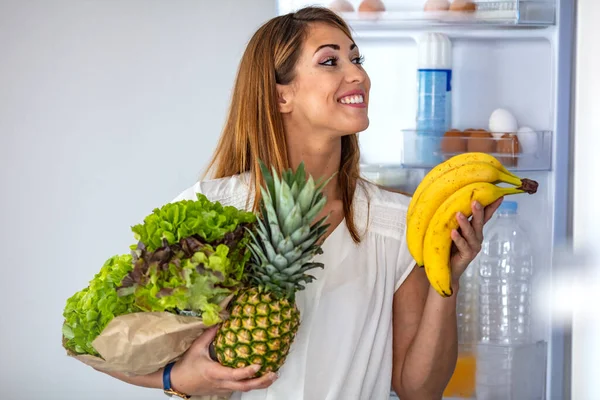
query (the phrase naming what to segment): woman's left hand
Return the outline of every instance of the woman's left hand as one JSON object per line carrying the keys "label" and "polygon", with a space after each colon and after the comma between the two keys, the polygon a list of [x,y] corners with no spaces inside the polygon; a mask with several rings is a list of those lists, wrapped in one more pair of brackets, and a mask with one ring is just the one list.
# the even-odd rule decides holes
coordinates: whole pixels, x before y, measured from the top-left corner
{"label": "woman's left hand", "polygon": [[473,202],[472,206],[472,217],[470,222],[463,214],[458,214],[457,218],[460,228],[460,232],[457,230],[452,230],[451,237],[454,243],[452,249],[450,262],[452,273],[452,278],[453,284],[457,283],[465,270],[478,254],[481,249],[483,238],[483,227],[490,219],[502,202],[503,198],[501,198],[484,208],[477,202]]}

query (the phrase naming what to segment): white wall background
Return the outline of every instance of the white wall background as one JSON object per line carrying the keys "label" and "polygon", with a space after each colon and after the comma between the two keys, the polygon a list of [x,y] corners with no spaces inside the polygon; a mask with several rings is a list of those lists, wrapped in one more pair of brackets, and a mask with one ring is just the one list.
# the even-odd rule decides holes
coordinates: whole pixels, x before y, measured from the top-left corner
{"label": "white wall background", "polygon": [[61,346],[62,311],[67,297],[83,288],[110,255],[126,252],[133,239],[128,227],[137,223],[156,206],[169,201],[198,178],[215,146],[224,118],[239,58],[252,33],[264,21],[275,15],[275,0],[114,0],[0,0],[0,246],[2,254],[0,288],[2,311],[0,335],[0,399],[163,399],[162,392],[130,386],[103,375],[67,356]]}

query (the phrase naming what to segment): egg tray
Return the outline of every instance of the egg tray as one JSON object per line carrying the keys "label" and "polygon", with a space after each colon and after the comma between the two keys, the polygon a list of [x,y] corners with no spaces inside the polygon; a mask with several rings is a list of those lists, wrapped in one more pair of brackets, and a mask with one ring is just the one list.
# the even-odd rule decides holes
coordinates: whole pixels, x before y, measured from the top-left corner
{"label": "egg tray", "polygon": [[516,134],[489,132],[483,130],[451,131],[445,135],[431,132],[404,130],[403,135],[401,157],[400,165],[404,168],[430,168],[456,155],[468,152],[482,152],[490,154],[497,158],[508,168],[514,170],[550,170],[552,157],[552,131],[536,131],[520,132]]}
{"label": "egg tray", "polygon": [[[475,0],[476,11],[440,10],[424,10],[425,0],[405,0],[401,2],[383,1],[386,11],[369,12],[359,11],[360,0],[350,0],[355,11],[338,11],[341,16],[352,25],[353,29],[360,31],[385,28],[400,28],[405,25],[429,23],[435,25],[439,24],[508,25],[519,26],[523,25],[544,26],[555,24],[556,4],[554,0],[505,0],[495,1]],[[292,0],[278,0],[280,14],[316,2]],[[324,6],[329,6],[334,0],[316,3]]]}

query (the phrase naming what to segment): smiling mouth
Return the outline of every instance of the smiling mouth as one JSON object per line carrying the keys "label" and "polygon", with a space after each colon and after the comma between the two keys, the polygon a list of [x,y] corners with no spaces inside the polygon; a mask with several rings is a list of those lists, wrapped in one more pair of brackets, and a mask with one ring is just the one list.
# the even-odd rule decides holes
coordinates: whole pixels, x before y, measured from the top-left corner
{"label": "smiling mouth", "polygon": [[364,99],[362,95],[349,95],[351,96],[346,96],[339,99],[338,101],[343,104],[362,104],[364,103]]}

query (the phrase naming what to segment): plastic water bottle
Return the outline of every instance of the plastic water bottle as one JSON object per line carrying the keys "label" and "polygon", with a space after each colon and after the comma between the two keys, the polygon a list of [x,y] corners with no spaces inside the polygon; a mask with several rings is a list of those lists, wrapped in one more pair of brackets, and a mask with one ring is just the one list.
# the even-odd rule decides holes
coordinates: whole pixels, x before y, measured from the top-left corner
{"label": "plastic water bottle", "polygon": [[531,337],[532,277],[534,269],[533,247],[526,232],[521,226],[517,212],[518,208],[516,202],[505,200],[496,213],[496,219],[487,226],[484,232],[484,242],[475,264],[478,272],[478,308],[479,330],[476,363],[476,400],[544,400],[546,358],[547,348],[545,342],[534,342]]}
{"label": "plastic water bottle", "polygon": [[460,289],[458,293],[457,304],[458,340],[459,344],[464,345],[473,346],[477,344],[478,340],[478,335],[477,322],[478,318],[477,311],[477,301],[478,289],[477,285],[478,279],[478,271],[474,262],[464,272],[460,279]]}
{"label": "plastic water bottle", "polygon": [[505,200],[498,209],[496,220],[491,223],[486,233],[478,259],[479,285],[479,343],[506,344],[516,344],[529,343],[530,339],[531,309],[531,295],[533,268],[533,248],[527,234],[520,225],[517,211],[518,207],[516,202]]}
{"label": "plastic water bottle", "polygon": [[425,33],[418,38],[418,83],[416,124],[417,134],[416,139],[418,162],[427,165],[434,165],[442,161],[441,156],[441,138],[451,125],[451,100],[452,94],[451,90],[452,70],[452,49],[450,40],[447,36],[439,33]]}

